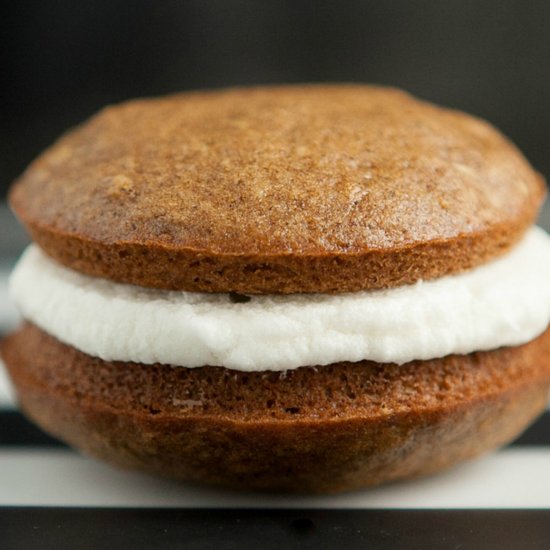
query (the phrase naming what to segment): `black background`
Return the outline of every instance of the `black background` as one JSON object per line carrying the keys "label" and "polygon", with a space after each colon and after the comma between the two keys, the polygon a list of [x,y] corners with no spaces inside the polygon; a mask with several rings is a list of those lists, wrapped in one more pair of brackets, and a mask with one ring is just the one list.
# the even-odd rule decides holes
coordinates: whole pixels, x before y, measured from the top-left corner
{"label": "black background", "polygon": [[0,39],[2,43],[1,70],[0,198],[9,184],[43,148],[69,127],[83,120],[103,105],[132,97],[154,95],[180,90],[257,83],[319,81],[361,81],[396,85],[438,103],[459,108],[487,118],[512,138],[540,171],[550,176],[550,2],[522,0],[390,0],[386,1],[216,0],[173,1],[133,0],[55,1],[28,0],[2,3]]}

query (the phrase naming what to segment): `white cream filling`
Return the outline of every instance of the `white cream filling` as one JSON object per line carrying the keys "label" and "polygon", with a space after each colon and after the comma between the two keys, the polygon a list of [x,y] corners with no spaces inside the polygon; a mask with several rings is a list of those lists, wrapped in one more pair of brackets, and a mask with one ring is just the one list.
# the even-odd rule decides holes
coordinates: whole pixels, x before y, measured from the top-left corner
{"label": "white cream filling", "polygon": [[10,282],[10,294],[24,317],[61,341],[91,355],[107,360],[131,361],[146,364],[159,363],[189,367],[216,365],[244,371],[280,370],[345,361],[369,360],[402,364],[415,359],[422,360],[526,343],[544,331],[550,320],[550,237],[541,229],[533,227],[515,248],[502,258],[464,273],[399,288],[334,295],[253,296],[249,303],[232,303],[227,294],[210,294],[152,290],[82,275],[53,262],[35,246],[29,247],[14,270]]}

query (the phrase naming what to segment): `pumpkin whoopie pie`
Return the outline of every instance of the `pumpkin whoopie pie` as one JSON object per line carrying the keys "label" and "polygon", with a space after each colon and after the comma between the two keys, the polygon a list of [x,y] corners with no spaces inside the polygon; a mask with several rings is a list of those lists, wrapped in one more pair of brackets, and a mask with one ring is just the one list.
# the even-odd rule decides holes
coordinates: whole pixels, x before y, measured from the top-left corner
{"label": "pumpkin whoopie pie", "polygon": [[36,243],[27,250],[12,275],[11,292],[26,321],[20,329],[2,342],[2,355],[17,390],[22,409],[41,427],[85,452],[116,464],[184,480],[231,487],[289,491],[334,492],[433,473],[511,441],[545,408],[550,381],[550,237],[533,225],[545,194],[543,180],[510,142],[484,121],[414,99],[400,90],[360,85],[318,85],[269,87],[179,94],[163,98],[132,101],[106,109],[63,137],[33,163],[11,189],[10,204]]}

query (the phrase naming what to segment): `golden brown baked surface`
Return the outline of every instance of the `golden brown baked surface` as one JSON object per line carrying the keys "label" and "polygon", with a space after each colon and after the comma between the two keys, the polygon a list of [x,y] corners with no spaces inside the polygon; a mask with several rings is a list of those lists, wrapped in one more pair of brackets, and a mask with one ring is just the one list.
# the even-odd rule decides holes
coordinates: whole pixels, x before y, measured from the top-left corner
{"label": "golden brown baked surface", "polygon": [[397,90],[359,85],[250,88],[182,94],[158,99],[133,101],[106,109],[59,140],[30,166],[11,191],[11,204],[38,244],[62,263],[89,274],[146,286],[197,291],[280,292],[337,292],[394,286],[459,271],[497,256],[516,242],[535,218],[544,193],[543,182],[516,148],[488,124],[459,112],[438,108]]}
{"label": "golden brown baked surface", "polygon": [[18,392],[23,409],[45,429],[89,453],[121,465],[181,479],[244,488],[326,492],[353,489],[382,482],[432,473],[510,441],[545,407],[550,379],[550,330],[527,345],[403,365],[379,364],[368,361],[302,368],[284,373],[245,373],[217,367],[191,369],[104,362],[58,342],[29,323],[2,343],[2,354]]}

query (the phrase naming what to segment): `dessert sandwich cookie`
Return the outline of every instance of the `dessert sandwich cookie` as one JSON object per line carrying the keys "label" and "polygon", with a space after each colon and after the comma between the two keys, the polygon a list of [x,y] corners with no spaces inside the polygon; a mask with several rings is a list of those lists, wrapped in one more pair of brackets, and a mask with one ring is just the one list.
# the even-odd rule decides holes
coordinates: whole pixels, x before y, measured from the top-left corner
{"label": "dessert sandwich cookie", "polygon": [[515,147],[489,124],[460,112],[440,108],[393,89],[360,85],[320,85],[267,87],[190,93],[128,102],[104,110],[64,136],[33,162],[11,189],[10,204],[34,240],[11,276],[10,291],[26,322],[1,343],[1,352],[17,391],[22,410],[41,427],[83,452],[122,466],[182,480],[236,488],[309,492],[336,492],[431,474],[510,442],[546,407],[550,380],[550,238],[534,224],[545,193],[544,182]]}

